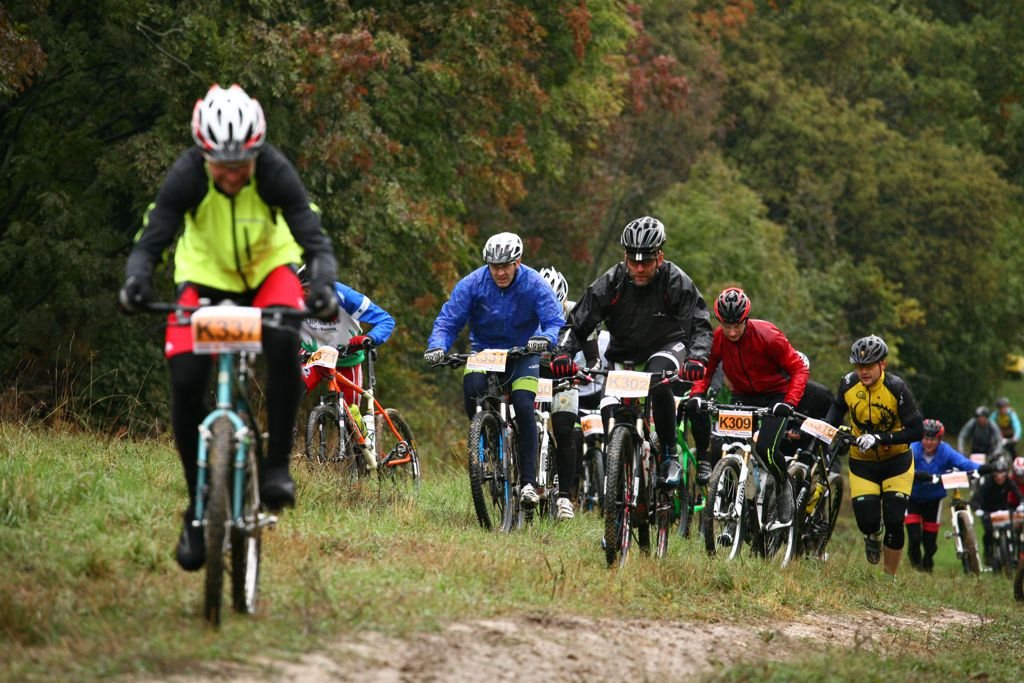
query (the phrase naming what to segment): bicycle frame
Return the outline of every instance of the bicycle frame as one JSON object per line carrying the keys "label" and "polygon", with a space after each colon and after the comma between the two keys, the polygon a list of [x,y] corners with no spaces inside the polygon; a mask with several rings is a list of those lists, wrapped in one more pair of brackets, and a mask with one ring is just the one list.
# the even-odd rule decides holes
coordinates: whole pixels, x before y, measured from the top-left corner
{"label": "bicycle frame", "polygon": [[[203,420],[199,427],[198,467],[196,489],[195,518],[192,526],[201,527],[205,510],[209,461],[208,450],[212,435],[211,427],[216,420],[223,416],[228,418],[234,427],[236,447],[233,465],[233,481],[231,497],[232,523],[239,529],[251,530],[252,524],[242,519],[242,508],[244,501],[246,468],[255,472],[254,462],[249,462],[250,448],[260,437],[259,433],[251,429],[241,415],[247,415],[250,420],[254,420],[245,397],[248,389],[250,354],[222,353],[216,356],[217,369],[216,408]],[[238,362],[236,381],[239,389],[236,394],[230,378],[236,375],[236,358]],[[259,524],[265,526],[276,523],[276,516],[274,520]]]}
{"label": "bicycle frame", "polygon": [[[952,536],[954,538],[957,556],[961,561],[965,573],[979,573],[981,568],[981,562],[978,551],[973,512],[968,502],[962,499],[960,492],[962,488],[969,488],[966,473],[958,472],[942,475],[942,483],[945,488],[952,491],[951,498],[952,521],[953,531],[946,533],[946,537]],[[969,535],[974,544],[973,548],[965,547],[964,540],[965,535]],[[962,528],[960,519],[965,519],[968,528]]]}
{"label": "bicycle frame", "polygon": [[[510,532],[523,524],[523,510],[519,501],[518,458],[518,431],[508,389],[500,382],[500,374],[504,372],[508,360],[530,354],[522,346],[506,350],[484,350],[474,354],[449,354],[441,364],[454,368],[478,363],[477,371],[486,372],[487,389],[484,395],[476,397],[475,415],[470,424],[470,436],[468,440],[470,451],[470,481],[478,519],[481,525],[489,529],[494,527],[487,506],[484,488],[484,483],[500,484],[501,507],[502,517],[499,527],[501,531]],[[488,473],[486,468],[487,456],[486,441],[477,434],[477,451],[472,453],[474,440],[473,435],[474,425],[481,429],[484,423],[479,417],[486,412],[495,415],[499,426],[497,433],[498,446],[497,450],[498,466],[496,472]],[[500,370],[487,362],[487,358],[500,358]],[[493,481],[493,476],[500,476],[501,482]],[[492,500],[492,505],[497,505],[497,500]]]}

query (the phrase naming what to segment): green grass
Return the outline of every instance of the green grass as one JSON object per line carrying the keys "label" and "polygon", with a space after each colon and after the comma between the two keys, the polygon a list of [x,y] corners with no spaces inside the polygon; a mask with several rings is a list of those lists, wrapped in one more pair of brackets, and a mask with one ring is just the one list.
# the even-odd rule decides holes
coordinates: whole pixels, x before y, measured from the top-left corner
{"label": "green grass", "polygon": [[1015,679],[1024,612],[1013,603],[1010,582],[992,575],[970,580],[957,569],[949,540],[941,539],[936,571],[929,576],[903,570],[895,587],[864,561],[862,546],[847,509],[827,563],[801,563],[782,571],[750,557],[733,563],[706,557],[698,541],[674,542],[664,563],[638,556],[622,570],[607,571],[598,543],[602,527],[595,517],[581,514],[572,524],[541,524],[511,536],[484,533],[477,527],[463,471],[428,457],[424,487],[416,500],[378,501],[374,489],[352,489],[302,465],[294,466],[300,505],[265,536],[261,610],[253,618],[227,613],[219,633],[205,628],[200,617],[202,575],[180,572],[173,559],[184,495],[178,458],[168,442],[134,442],[29,429],[0,423],[0,653],[0,680],[93,680],[117,674],[143,673],[160,676],[191,671],[212,660],[244,661],[256,655],[292,656],[368,628],[399,637],[440,628],[454,621],[495,616],[565,614],[601,617],[623,616],[685,621],[759,623],[801,618],[815,610],[837,615],[871,609],[891,614],[935,612],[948,607],[984,616],[986,626],[929,634],[930,649],[908,639],[884,652],[825,652],[809,646],[806,656],[784,664],[745,665],[718,672],[725,680],[790,679],[900,680],[985,671],[991,680]]}

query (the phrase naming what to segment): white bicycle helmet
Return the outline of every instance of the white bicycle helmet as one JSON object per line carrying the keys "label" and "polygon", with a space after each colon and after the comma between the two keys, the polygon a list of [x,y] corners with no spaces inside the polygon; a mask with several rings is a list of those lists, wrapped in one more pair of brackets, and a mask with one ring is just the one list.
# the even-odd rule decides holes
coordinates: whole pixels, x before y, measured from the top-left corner
{"label": "white bicycle helmet", "polygon": [[540,270],[539,273],[552,289],[555,293],[556,297],[560,303],[564,304],[568,296],[568,285],[564,276],[553,267],[545,267]]}
{"label": "white bicycle helmet", "polygon": [[262,108],[256,100],[248,96],[237,83],[224,90],[219,84],[213,84],[204,98],[196,101],[192,118],[192,136],[208,160],[223,162],[241,161],[253,158],[265,142],[266,122]]}
{"label": "white bicycle helmet", "polygon": [[630,222],[625,228],[620,239],[620,244],[624,247],[628,257],[638,260],[648,259],[656,255],[666,241],[665,227],[658,219],[648,216],[644,216]]}
{"label": "white bicycle helmet", "polygon": [[518,235],[508,232],[503,232],[494,235],[487,240],[482,253],[486,264],[504,264],[512,262],[522,257],[523,251],[523,243]]}

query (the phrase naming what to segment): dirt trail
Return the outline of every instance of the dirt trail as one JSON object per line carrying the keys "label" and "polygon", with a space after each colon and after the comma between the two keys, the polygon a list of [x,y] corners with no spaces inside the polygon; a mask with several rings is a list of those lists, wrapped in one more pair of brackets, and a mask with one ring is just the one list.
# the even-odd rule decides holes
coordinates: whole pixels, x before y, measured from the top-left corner
{"label": "dirt trail", "polygon": [[[424,681],[507,680],[513,678],[519,666],[528,666],[533,680],[554,681],[625,679],[639,680],[674,679],[715,670],[727,665],[767,658],[783,660],[798,653],[806,654],[808,644],[818,647],[866,648],[884,652],[894,648],[924,651],[928,634],[954,626],[979,626],[981,617],[948,609],[940,613],[893,616],[874,611],[821,619],[744,625],[703,623],[626,621],[607,619],[522,617],[454,623],[442,631],[403,640],[371,632],[340,642],[293,661],[262,660],[257,667],[245,668],[235,665],[212,666],[203,673],[165,679],[175,681],[211,681],[241,683],[357,681],[386,682]],[[731,653],[722,651],[721,643],[742,643]]]}

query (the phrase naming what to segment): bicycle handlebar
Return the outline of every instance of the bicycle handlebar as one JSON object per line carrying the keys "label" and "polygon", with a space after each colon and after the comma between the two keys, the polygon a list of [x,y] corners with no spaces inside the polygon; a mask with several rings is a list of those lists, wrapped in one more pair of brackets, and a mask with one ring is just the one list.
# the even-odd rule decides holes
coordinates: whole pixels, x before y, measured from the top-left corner
{"label": "bicycle handlebar", "polygon": [[[475,354],[474,351],[469,353],[448,353],[441,362],[431,365],[431,367],[446,367],[457,368],[466,364],[467,360]],[[532,354],[531,353],[524,345],[507,349],[507,358],[513,359]]]}
{"label": "bicycle handlebar", "polygon": [[[228,305],[235,305],[228,300],[217,303],[201,304],[197,306],[187,306],[176,303],[166,302],[150,302],[144,305],[140,310],[151,313],[178,313],[183,319],[179,324],[186,324],[185,320],[189,319],[185,314],[190,314],[204,308]],[[310,312],[304,309],[298,309],[282,306],[271,306],[260,308],[262,319],[282,320],[280,319],[301,320],[311,316]]]}

